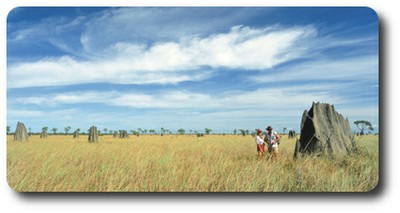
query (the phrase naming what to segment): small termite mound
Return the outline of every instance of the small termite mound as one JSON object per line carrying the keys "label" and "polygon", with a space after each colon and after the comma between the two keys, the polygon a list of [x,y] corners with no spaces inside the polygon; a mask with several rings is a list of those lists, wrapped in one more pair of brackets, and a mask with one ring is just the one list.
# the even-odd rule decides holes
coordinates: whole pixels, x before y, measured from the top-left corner
{"label": "small termite mound", "polygon": [[21,122],[18,122],[17,125],[14,136],[14,141],[24,141],[28,142],[28,138],[29,138],[25,125]]}
{"label": "small termite mound", "polygon": [[92,126],[89,130],[88,140],[90,144],[91,143],[98,142],[98,133],[97,128],[96,126]]}

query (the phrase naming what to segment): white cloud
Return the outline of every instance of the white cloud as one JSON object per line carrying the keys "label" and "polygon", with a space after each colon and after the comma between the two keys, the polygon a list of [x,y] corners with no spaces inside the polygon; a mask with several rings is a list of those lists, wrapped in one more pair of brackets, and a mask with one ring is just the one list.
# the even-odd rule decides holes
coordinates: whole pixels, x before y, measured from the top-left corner
{"label": "white cloud", "polygon": [[283,81],[300,81],[317,82],[323,80],[333,81],[338,80],[348,80],[359,81],[366,80],[376,84],[378,80],[378,57],[375,55],[368,55],[364,56],[359,56],[335,59],[319,59],[311,61],[307,61],[286,67],[278,69],[278,71],[249,77],[251,80],[260,83],[267,83]]}
{"label": "white cloud", "polygon": [[[296,121],[300,122],[303,111],[309,109],[313,101],[335,104],[336,110],[351,120],[364,118],[374,122],[378,116],[376,106],[365,105],[361,107],[352,105],[352,100],[337,96],[334,92],[330,92],[330,88],[335,88],[338,84],[330,83],[321,85],[300,85],[282,88],[263,88],[252,91],[231,91],[215,94],[196,93],[184,90],[165,91],[153,93],[127,92],[103,92],[97,91],[57,93],[44,96],[37,96],[14,98],[9,98],[8,103],[10,109],[7,113],[9,122],[28,119],[40,126],[56,123],[83,127],[95,124],[100,126],[116,128],[131,128],[135,125],[148,128],[163,127],[182,127],[195,129],[200,126],[216,128],[226,132],[230,132],[229,126],[236,125],[245,128],[260,128],[271,122],[275,126],[284,126],[297,129]],[[81,108],[82,104],[99,104],[95,109],[88,111]],[[42,110],[21,110],[30,104],[36,104]],[[19,106],[14,110],[12,106]]]}
{"label": "white cloud", "polygon": [[9,103],[19,105],[34,104],[42,107],[94,103],[102,104],[112,106],[129,107],[139,109],[159,109],[163,110],[174,109],[191,109],[199,111],[206,110],[220,111],[227,110],[270,110],[286,112],[298,108],[303,109],[304,107],[308,108],[313,101],[317,101],[340,104],[344,103],[348,100],[335,96],[326,90],[334,84],[327,84],[325,85],[315,85],[314,90],[309,86],[300,86],[284,88],[263,88],[252,91],[229,91],[216,94],[196,93],[184,90],[160,91],[149,93],[138,92],[134,91],[128,92],[119,92],[115,91],[103,92],[96,91],[82,92],[72,92],[52,94],[46,94],[46,96],[36,96],[13,98],[8,100]]}
{"label": "white cloud", "polygon": [[10,109],[12,110],[7,110],[7,116],[10,118],[18,117],[23,118],[37,118],[41,117],[45,115],[45,112],[41,111],[42,110],[37,110],[17,109]]}
{"label": "white cloud", "polygon": [[267,69],[284,62],[300,56],[302,48],[300,48],[301,44],[315,35],[315,29],[311,27],[307,27],[283,29],[273,29],[269,28],[261,29],[253,29],[246,27],[237,26],[232,28],[231,33],[211,36],[208,38],[194,41],[189,49],[193,52],[192,49],[196,51],[193,58],[196,64],[203,65],[208,65],[215,68],[222,67],[226,67],[232,69],[249,69],[258,70]]}
{"label": "white cloud", "polygon": [[[206,102],[214,102],[210,96],[205,94],[185,92],[186,91],[175,91],[165,92],[158,94],[144,94],[133,92],[126,92],[122,93],[118,92],[98,92],[95,91],[91,92],[72,92],[57,94],[48,94],[44,96],[22,97],[8,100],[9,104],[32,104],[44,107],[53,106],[80,104],[95,103],[104,104],[114,106],[123,106],[135,108],[150,108],[167,109],[190,108],[198,108],[204,106],[210,107]],[[210,103],[215,106],[215,104]]]}
{"label": "white cloud", "polygon": [[[150,47],[128,43],[118,43],[106,49],[102,56],[94,60],[84,61],[77,60],[69,56],[46,58],[38,61],[13,64],[8,66],[8,88],[16,88],[38,86],[51,86],[101,82],[105,82],[121,84],[146,84],[150,83],[163,84],[178,83],[184,81],[197,81],[210,77],[210,70],[219,68],[261,70],[270,68],[276,65],[300,56],[304,49],[301,45],[315,33],[314,27],[298,27],[286,29],[256,29],[240,26],[235,26],[227,33],[212,35],[206,38],[194,38],[179,42],[169,42],[157,43]],[[80,40],[87,42],[88,38],[84,37]],[[204,70],[204,66],[209,68]]]}
{"label": "white cloud", "polygon": [[131,41],[135,43],[141,42],[144,40],[151,43],[155,41],[161,42],[172,41],[176,42],[187,37],[191,38],[192,36],[205,37],[213,33],[220,32],[225,32],[229,30],[231,26],[238,25],[238,23],[246,23],[246,21],[261,14],[266,15],[273,9],[263,8],[200,8],[192,7],[174,8],[170,7],[158,8],[112,8],[90,17],[82,34],[86,37],[91,39],[84,43],[87,51],[95,54],[118,41]]}

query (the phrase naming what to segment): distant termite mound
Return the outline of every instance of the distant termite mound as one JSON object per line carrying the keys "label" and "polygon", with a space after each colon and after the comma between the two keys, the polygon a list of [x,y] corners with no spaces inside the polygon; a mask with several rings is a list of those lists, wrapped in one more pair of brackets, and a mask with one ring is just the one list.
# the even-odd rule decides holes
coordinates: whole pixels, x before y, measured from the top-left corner
{"label": "distant termite mound", "polygon": [[99,142],[98,141],[98,133],[97,128],[96,126],[92,126],[91,128],[90,126],[88,138],[89,143]]}
{"label": "distant termite mound", "polygon": [[73,134],[73,138],[79,138],[80,130],[79,128],[75,130]]}
{"label": "distant termite mound", "polygon": [[40,138],[47,138],[48,137],[48,133],[46,129],[43,129],[41,133],[40,134]]}
{"label": "distant termite mound", "polygon": [[14,141],[24,141],[28,142],[28,137],[29,137],[25,126],[22,122],[18,122],[16,128],[14,136]]}
{"label": "distant termite mound", "polygon": [[129,136],[126,130],[121,130],[120,133],[119,138],[129,138]]}
{"label": "distant termite mound", "polygon": [[294,130],[290,130],[288,133],[288,137],[289,139],[297,137],[296,136],[296,132]]}
{"label": "distant termite mound", "polygon": [[304,111],[301,123],[301,130],[300,139],[296,143],[294,157],[297,158],[298,154],[300,153],[315,154],[313,153],[324,154],[326,153],[332,156],[345,155],[350,153],[352,149],[351,130],[348,119],[344,119],[342,115],[335,111],[334,106],[326,103],[321,103],[313,103],[311,109]]}
{"label": "distant termite mound", "polygon": [[118,131],[114,131],[113,136],[113,138],[117,138],[118,136]]}

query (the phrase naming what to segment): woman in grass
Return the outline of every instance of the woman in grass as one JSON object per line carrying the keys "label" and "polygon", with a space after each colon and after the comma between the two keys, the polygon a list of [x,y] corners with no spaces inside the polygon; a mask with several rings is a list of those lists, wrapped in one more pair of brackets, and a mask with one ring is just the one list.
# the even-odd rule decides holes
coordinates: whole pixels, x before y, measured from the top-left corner
{"label": "woman in grass", "polygon": [[255,138],[255,139],[257,146],[257,151],[261,161],[263,154],[265,151],[264,146],[264,142],[261,135],[262,133],[263,132],[259,129],[257,130],[257,134]]}

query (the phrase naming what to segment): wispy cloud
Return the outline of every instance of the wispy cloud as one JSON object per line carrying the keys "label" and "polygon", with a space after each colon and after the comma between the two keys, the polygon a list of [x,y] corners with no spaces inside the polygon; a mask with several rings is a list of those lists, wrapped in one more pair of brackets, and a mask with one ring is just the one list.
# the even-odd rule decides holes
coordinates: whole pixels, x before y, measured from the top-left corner
{"label": "wispy cloud", "polygon": [[[178,126],[188,128],[211,127],[223,132],[231,132],[232,125],[238,128],[260,128],[269,123],[275,126],[284,126],[297,129],[304,110],[309,109],[313,101],[334,103],[338,112],[351,119],[369,119],[373,122],[377,122],[374,118],[378,117],[378,110],[376,106],[357,106],[351,105],[352,99],[345,99],[329,91],[329,87],[335,87],[335,83],[323,85],[315,85],[313,89],[308,86],[301,86],[286,88],[265,88],[252,91],[244,91],[240,93],[230,94],[229,93],[215,94],[196,93],[187,91],[171,91],[155,94],[135,92],[72,92],[57,94],[47,94],[46,96],[24,97],[9,100],[8,104],[17,108],[9,110],[8,115],[13,118],[11,122],[16,119],[28,119],[41,125],[50,125],[53,121],[65,125],[70,125],[82,127],[94,124],[105,127],[114,128],[121,128],[144,127],[148,128]],[[89,111],[83,109],[81,104],[94,104],[95,108]],[[28,110],[32,105],[36,105],[40,110]],[[104,108],[104,106],[114,107],[111,109]],[[66,108],[60,111],[59,106]],[[123,110],[125,107],[132,110]]]}
{"label": "wispy cloud", "polygon": [[143,45],[127,43],[117,43],[108,49],[101,59],[89,61],[80,61],[68,56],[47,58],[35,62],[21,63],[10,65],[8,69],[8,88],[22,87],[66,85],[99,82],[120,83],[124,84],[169,83],[177,83],[190,80],[195,81],[209,77],[210,72],[203,72],[204,68],[212,69],[219,68],[259,70],[266,69],[300,56],[303,48],[299,48],[305,39],[310,39],[315,30],[311,27],[300,27],[285,29],[272,29],[268,28],[256,29],[240,26],[235,26],[227,33],[212,35],[206,38],[195,38],[177,43],[173,42],[159,43],[147,48]]}
{"label": "wispy cloud", "polygon": [[311,61],[307,61],[299,63],[286,67],[279,68],[273,72],[269,72],[265,74],[261,74],[257,76],[251,76],[250,79],[259,83],[268,83],[280,81],[297,81],[320,82],[321,80],[328,81],[336,81],[340,80],[345,81],[363,81],[367,80],[374,84],[378,83],[378,73],[377,73],[379,62],[376,55],[365,55],[359,56],[352,56],[354,57],[336,58],[327,59],[321,58]]}
{"label": "wispy cloud", "polygon": [[[337,85],[333,84],[316,85],[313,87],[308,85],[291,87],[261,88],[251,91],[235,91],[235,93],[228,91],[216,94],[209,92],[198,93],[185,90],[175,90],[151,92],[135,91],[126,91],[120,92],[116,91],[104,92],[95,91],[58,93],[35,96],[13,98],[9,99],[9,104],[24,105],[32,104],[43,107],[51,107],[63,105],[88,104],[94,103],[112,106],[127,107],[142,109],[160,109],[164,110],[173,109],[188,109],[209,110],[211,109],[215,111],[222,110],[244,109],[249,110],[286,110],[296,108],[302,109],[305,102],[307,106],[314,101],[331,102],[340,104],[349,101],[334,95],[330,90],[331,87]],[[280,105],[279,109],[275,108]]]}
{"label": "wispy cloud", "polygon": [[[151,44],[168,41],[177,42],[183,39],[195,36],[204,38],[212,34],[227,32],[233,26],[247,23],[251,18],[260,14],[266,15],[274,9],[262,8],[194,8],[167,8],[114,8],[105,10],[100,13],[93,16],[87,21],[86,27],[82,32],[82,37],[85,42],[83,44],[87,52],[95,55],[99,52],[118,41],[132,41],[135,43],[149,43]],[[106,36],[98,36],[100,35],[108,35]]]}
{"label": "wispy cloud", "polygon": [[[269,122],[276,126],[297,128],[303,110],[308,109],[313,101],[332,103],[339,112],[351,119],[369,119],[377,124],[378,116],[378,52],[377,23],[362,21],[352,13],[346,12],[352,21],[332,19],[323,15],[302,14],[313,10],[250,8],[101,8],[87,14],[62,14],[33,21],[16,21],[8,24],[7,43],[8,47],[7,72],[8,101],[8,123],[26,118],[36,126],[55,124],[79,126],[97,125],[112,128],[130,128],[137,121],[147,128],[175,126],[195,129],[200,126],[217,128],[223,131],[231,131],[232,127],[243,128],[259,128]],[[281,11],[294,12],[284,16]],[[299,21],[286,17],[299,17]]]}
{"label": "wispy cloud", "polygon": [[22,118],[26,118],[24,119],[31,118],[39,118],[45,115],[46,114],[45,112],[41,110],[37,110],[21,109],[11,109],[7,111],[7,113],[8,117],[15,118],[13,117]]}

